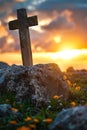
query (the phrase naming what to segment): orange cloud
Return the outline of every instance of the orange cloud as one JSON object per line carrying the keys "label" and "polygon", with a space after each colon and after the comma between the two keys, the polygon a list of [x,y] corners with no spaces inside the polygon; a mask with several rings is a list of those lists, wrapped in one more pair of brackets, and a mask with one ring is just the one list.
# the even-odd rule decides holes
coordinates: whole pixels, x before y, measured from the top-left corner
{"label": "orange cloud", "polygon": [[2,24],[0,27],[0,38],[4,37],[8,35],[8,33],[6,29]]}
{"label": "orange cloud", "polygon": [[6,37],[6,43],[9,44],[14,44],[15,41],[13,37],[9,35],[10,36]]}

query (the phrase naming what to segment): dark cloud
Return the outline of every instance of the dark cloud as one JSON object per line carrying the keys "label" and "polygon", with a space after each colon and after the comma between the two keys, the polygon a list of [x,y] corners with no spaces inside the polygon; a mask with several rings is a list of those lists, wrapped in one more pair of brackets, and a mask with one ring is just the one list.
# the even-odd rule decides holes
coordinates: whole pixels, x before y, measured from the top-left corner
{"label": "dark cloud", "polygon": [[73,12],[72,17],[77,25],[83,28],[84,28],[84,32],[86,29],[85,29],[87,26],[87,9],[83,9],[85,10],[73,10]]}
{"label": "dark cloud", "polygon": [[[18,43],[19,39],[18,31],[12,31],[6,30],[8,31],[8,35],[4,36],[4,34],[0,39],[0,52],[6,52],[19,51],[20,49],[20,43]],[[10,45],[8,42],[9,38],[13,38],[13,39],[12,43],[10,40]]]}
{"label": "dark cloud", "polygon": [[6,18],[9,16],[16,16],[16,13],[17,9],[24,8],[25,8],[29,11],[31,12],[33,10],[27,9],[29,8],[27,7],[32,5],[34,7],[33,3],[37,0],[25,0],[23,1],[19,0],[21,1],[17,0],[0,0],[0,20],[5,23],[6,21],[7,23]]}
{"label": "dark cloud", "polygon": [[37,6],[37,9],[42,10],[48,11],[48,10],[52,11],[53,10],[68,9],[78,9],[76,8],[81,9],[87,8],[86,3],[87,5],[87,0],[48,0],[46,1],[40,5]]}
{"label": "dark cloud", "polygon": [[4,48],[4,46],[6,41],[6,37],[2,37],[1,39],[0,37],[0,49]]}
{"label": "dark cloud", "polygon": [[50,31],[50,30],[55,31],[63,29],[63,30],[70,29],[74,27],[74,22],[73,21],[69,21],[67,15],[59,15],[56,20],[55,18],[50,24],[46,26],[42,26],[42,28],[47,30]]}
{"label": "dark cloud", "polygon": [[1,39],[0,37],[0,52],[10,52],[19,51],[20,47],[19,44],[16,43],[16,44],[13,43],[7,44],[7,38],[6,37],[2,37]]}

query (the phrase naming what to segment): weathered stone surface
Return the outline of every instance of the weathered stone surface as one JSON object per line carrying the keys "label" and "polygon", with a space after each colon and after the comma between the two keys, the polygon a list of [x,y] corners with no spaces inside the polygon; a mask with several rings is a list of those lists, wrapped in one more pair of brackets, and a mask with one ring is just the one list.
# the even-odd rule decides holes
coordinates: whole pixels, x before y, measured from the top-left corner
{"label": "weathered stone surface", "polygon": [[0,118],[5,118],[7,116],[11,116],[15,117],[19,119],[21,119],[21,113],[17,112],[14,110],[12,110],[12,108],[10,104],[0,104]]}
{"label": "weathered stone surface", "polygon": [[8,115],[9,115],[9,114],[11,110],[11,105],[7,104],[0,104],[0,117],[2,117]]}
{"label": "weathered stone surface", "polygon": [[58,114],[56,118],[52,124],[50,126],[50,130],[87,130],[87,106],[81,106],[79,107],[70,108],[65,110],[64,110]]}
{"label": "weathered stone surface", "polygon": [[2,62],[0,62],[0,69],[6,68],[10,66],[6,63]]}
{"label": "weathered stone surface", "polygon": [[44,103],[48,102],[50,98],[55,95],[63,95],[64,99],[67,99],[68,95],[68,87],[66,82],[63,78],[63,75],[61,71],[57,65],[55,64],[37,64],[39,65],[29,66],[31,67],[19,66],[13,65],[4,70],[0,71],[0,89],[3,88],[4,90],[4,87],[6,91],[15,94],[15,97],[17,101],[21,101],[27,98],[30,98],[31,100],[36,102],[36,104],[38,104],[42,102]]}

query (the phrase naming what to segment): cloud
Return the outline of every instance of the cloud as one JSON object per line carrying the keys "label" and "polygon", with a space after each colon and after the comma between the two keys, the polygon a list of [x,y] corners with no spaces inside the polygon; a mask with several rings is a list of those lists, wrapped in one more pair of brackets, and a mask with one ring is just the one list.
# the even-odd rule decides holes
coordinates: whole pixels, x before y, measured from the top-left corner
{"label": "cloud", "polygon": [[63,11],[60,15],[59,14],[57,18],[52,21],[51,22],[50,24],[46,26],[42,26],[42,28],[47,30],[49,31],[52,30],[53,31],[62,30],[60,29],[65,30],[70,29],[74,27],[75,24],[74,23],[71,19],[71,17],[72,13],[66,10],[67,11]]}
{"label": "cloud", "polygon": [[0,38],[1,38],[8,35],[8,33],[6,29],[2,24],[0,27]]}
{"label": "cloud", "polygon": [[[62,43],[60,45],[55,43],[54,39],[55,35],[61,35],[61,31],[63,34],[63,36],[68,37],[69,35],[70,34],[74,36],[78,33],[79,37],[83,37],[82,46],[83,46],[87,47],[87,35],[86,37],[87,31],[87,10],[86,6],[87,4],[87,0],[44,0],[4,0],[0,0],[0,44],[2,52],[9,51],[19,51],[20,49],[20,44],[18,31],[10,31],[8,28],[8,21],[13,20],[11,19],[16,19],[17,15],[16,10],[19,8],[26,8],[28,16],[31,15],[38,15],[38,18],[39,24],[36,31],[33,27],[31,31],[30,32],[30,33],[32,48],[34,52],[43,51],[56,51],[60,47]],[[7,39],[8,37],[13,37],[15,41],[10,44],[7,44]],[[63,31],[65,31],[66,29],[67,33]]]}
{"label": "cloud", "polygon": [[87,4],[87,0],[72,0],[74,1],[70,0],[48,0],[43,3],[37,6],[37,9],[40,10],[45,11],[43,10],[47,11],[50,10],[50,11],[54,10],[54,6],[55,8],[55,10],[68,9],[82,9],[87,8],[86,6],[83,6]]}
{"label": "cloud", "polygon": [[1,51],[3,47],[4,49],[5,41],[6,41],[5,37],[1,38],[0,39],[0,51]]}
{"label": "cloud", "polygon": [[[9,35],[9,37],[2,37],[2,38],[0,38],[0,51],[2,54],[3,52],[13,52],[16,51],[16,52],[19,51],[20,48],[20,45],[19,44],[15,43],[16,40],[15,39],[13,39],[13,42],[11,38],[13,37]],[[11,38],[10,38],[11,37]]]}

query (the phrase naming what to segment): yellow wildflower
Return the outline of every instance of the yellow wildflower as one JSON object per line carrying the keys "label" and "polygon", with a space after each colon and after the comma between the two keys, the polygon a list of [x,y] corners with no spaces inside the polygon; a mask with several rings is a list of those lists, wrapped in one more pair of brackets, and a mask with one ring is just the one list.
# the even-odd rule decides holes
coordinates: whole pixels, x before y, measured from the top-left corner
{"label": "yellow wildflower", "polygon": [[29,127],[35,129],[36,127],[36,125],[32,124],[30,124]]}
{"label": "yellow wildflower", "polygon": [[77,86],[75,89],[79,91],[81,88],[80,86]]}
{"label": "yellow wildflower", "polygon": [[39,120],[35,118],[32,120],[36,123],[40,122],[39,121]]}
{"label": "yellow wildflower", "polygon": [[24,126],[17,128],[17,130],[32,130],[28,127]]}
{"label": "yellow wildflower", "polygon": [[59,99],[61,97],[57,95],[55,95],[54,97],[53,95],[53,99]]}
{"label": "yellow wildflower", "polygon": [[13,120],[8,123],[15,125],[17,124],[17,121]]}
{"label": "yellow wildflower", "polygon": [[12,111],[18,112],[18,109],[16,108],[11,108]]}
{"label": "yellow wildflower", "polygon": [[73,102],[71,102],[71,106],[73,107],[77,105],[76,104],[73,100]]}
{"label": "yellow wildflower", "polygon": [[31,121],[33,119],[30,117],[28,117],[24,119],[26,122]]}
{"label": "yellow wildflower", "polygon": [[51,118],[47,118],[44,120],[43,121],[47,123],[50,123],[54,120]]}

